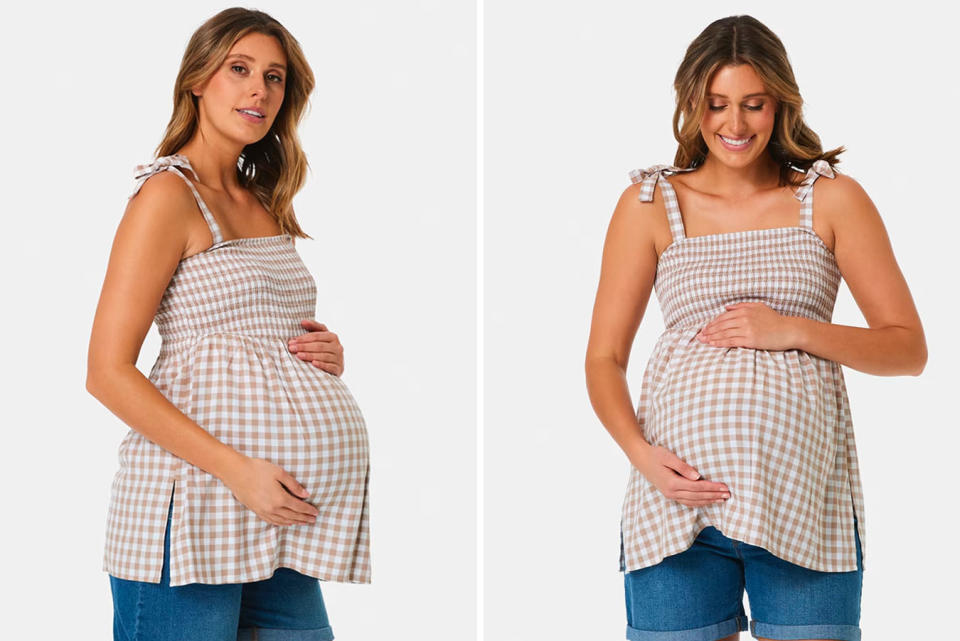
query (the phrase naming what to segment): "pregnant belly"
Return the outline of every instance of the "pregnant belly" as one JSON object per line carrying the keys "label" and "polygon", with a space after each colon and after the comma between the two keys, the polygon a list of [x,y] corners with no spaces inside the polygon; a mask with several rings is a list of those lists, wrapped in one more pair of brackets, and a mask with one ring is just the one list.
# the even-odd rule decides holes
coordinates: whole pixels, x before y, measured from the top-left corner
{"label": "pregnant belly", "polygon": [[340,378],[323,371],[289,353],[283,341],[239,340],[230,335],[213,335],[195,343],[187,354],[154,368],[151,378],[168,399],[217,439],[249,457],[265,459],[280,465],[307,487],[334,487],[366,475],[368,454],[367,432],[363,416],[350,391]]}
{"label": "pregnant belly", "polygon": [[838,446],[839,418],[835,397],[823,383],[832,376],[831,363],[798,350],[774,351],[709,346],[698,342],[678,344],[673,350],[646,409],[645,434],[651,443],[665,447],[698,470],[705,479],[748,486],[759,484],[768,487],[808,481],[811,476],[823,478],[832,467]]}

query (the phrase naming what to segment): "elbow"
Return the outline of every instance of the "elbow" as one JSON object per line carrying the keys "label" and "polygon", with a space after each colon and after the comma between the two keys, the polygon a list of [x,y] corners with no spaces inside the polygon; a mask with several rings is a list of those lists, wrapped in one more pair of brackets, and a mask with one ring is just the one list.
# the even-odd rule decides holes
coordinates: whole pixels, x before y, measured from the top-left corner
{"label": "elbow", "polygon": [[914,366],[909,375],[915,376],[919,376],[924,371],[927,360],[927,352],[925,346],[919,354],[919,358],[915,360]]}
{"label": "elbow", "polygon": [[918,336],[917,345],[914,351],[914,358],[912,371],[910,373],[914,376],[919,376],[924,371],[927,361],[928,352],[924,336],[921,332]]}
{"label": "elbow", "polygon": [[587,379],[589,380],[597,364],[598,360],[596,356],[592,353],[588,351],[584,359],[583,365],[584,369],[584,373]]}
{"label": "elbow", "polygon": [[85,383],[85,388],[87,392],[96,398],[98,397],[99,385],[99,377],[96,372],[88,368]]}
{"label": "elbow", "polygon": [[99,400],[101,399],[105,389],[106,382],[116,380],[118,373],[116,369],[112,370],[101,365],[88,365],[85,382],[85,387],[86,391]]}
{"label": "elbow", "polygon": [[902,356],[898,374],[900,375],[919,376],[924,371],[927,361],[927,350],[925,341],[921,333],[913,345],[904,350],[904,355]]}
{"label": "elbow", "polygon": [[595,360],[595,357],[592,351],[588,348],[584,357],[583,364],[584,372],[585,376],[589,379],[591,372],[592,366]]}
{"label": "elbow", "polygon": [[588,352],[584,361],[584,372],[588,380],[599,371],[612,368],[625,374],[626,368],[626,363],[615,355],[611,354],[600,354]]}

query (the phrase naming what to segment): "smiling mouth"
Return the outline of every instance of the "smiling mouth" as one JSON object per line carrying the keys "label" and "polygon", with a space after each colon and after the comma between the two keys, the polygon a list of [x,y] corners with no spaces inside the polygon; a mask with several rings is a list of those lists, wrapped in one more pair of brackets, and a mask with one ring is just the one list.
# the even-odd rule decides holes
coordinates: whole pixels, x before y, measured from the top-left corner
{"label": "smiling mouth", "polygon": [[731,138],[718,134],[719,138],[728,146],[733,147],[745,147],[755,136],[751,136],[744,138]]}
{"label": "smiling mouth", "polygon": [[262,120],[265,118],[265,114],[261,114],[255,111],[248,110],[244,109],[237,109],[236,111],[242,115],[252,118],[256,118],[258,120]]}

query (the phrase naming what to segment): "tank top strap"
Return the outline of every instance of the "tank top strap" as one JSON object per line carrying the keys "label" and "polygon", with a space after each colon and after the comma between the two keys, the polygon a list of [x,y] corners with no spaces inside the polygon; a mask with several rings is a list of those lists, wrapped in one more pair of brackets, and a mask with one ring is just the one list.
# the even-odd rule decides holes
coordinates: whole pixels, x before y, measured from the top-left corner
{"label": "tank top strap", "polygon": [[128,200],[137,194],[144,183],[148,178],[157,173],[168,170],[180,176],[187,184],[191,190],[200,208],[202,214],[211,232],[214,245],[222,242],[223,236],[217,223],[193,183],[180,171],[179,167],[189,170],[198,181],[199,179],[186,156],[179,154],[175,154],[167,156],[162,156],[149,163],[135,166],[135,173],[136,184],[133,193],[129,196]]}
{"label": "tank top strap", "polygon": [[812,229],[813,201],[813,186],[816,180],[821,176],[825,176],[831,179],[835,178],[835,174],[828,162],[822,159],[817,159],[807,171],[805,177],[796,191],[795,196],[801,203],[800,226]]}
{"label": "tank top strap", "polygon": [[632,183],[640,183],[641,187],[638,199],[645,202],[653,202],[656,183],[660,182],[671,232],[674,242],[685,237],[683,221],[675,191],[669,181],[665,178],[665,174],[692,171],[696,168],[680,168],[670,165],[659,164],[643,169],[639,169],[629,172]]}

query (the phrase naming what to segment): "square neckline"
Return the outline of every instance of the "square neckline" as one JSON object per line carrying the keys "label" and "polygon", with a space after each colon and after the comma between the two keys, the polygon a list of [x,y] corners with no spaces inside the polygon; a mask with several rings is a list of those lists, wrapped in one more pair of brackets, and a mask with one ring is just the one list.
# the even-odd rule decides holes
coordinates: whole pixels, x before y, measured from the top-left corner
{"label": "square neckline", "polygon": [[[812,209],[810,213],[810,225],[806,227],[802,224],[805,218],[805,211],[808,206],[806,200],[801,199],[799,218],[800,224],[794,225],[719,232],[694,236],[688,236],[686,232],[686,224],[674,186],[665,174],[661,173],[658,180],[666,183],[666,190],[661,187],[661,191],[670,193],[664,193],[665,207],[670,207],[666,200],[671,198],[676,209],[676,217],[683,235],[678,240],[675,236],[672,223],[670,223],[670,229],[673,239],[658,256],[658,265],[669,250],[678,245],[682,245],[686,241],[695,241],[699,239],[715,239],[719,240],[725,237],[737,237],[755,234],[763,235],[767,232],[780,232],[784,234],[789,231],[800,231],[811,235],[814,239],[817,246],[821,249],[836,263],[836,256],[819,235],[812,227]],[[803,185],[802,181],[795,189],[800,190]],[[670,213],[668,208],[668,222],[670,222]]]}

